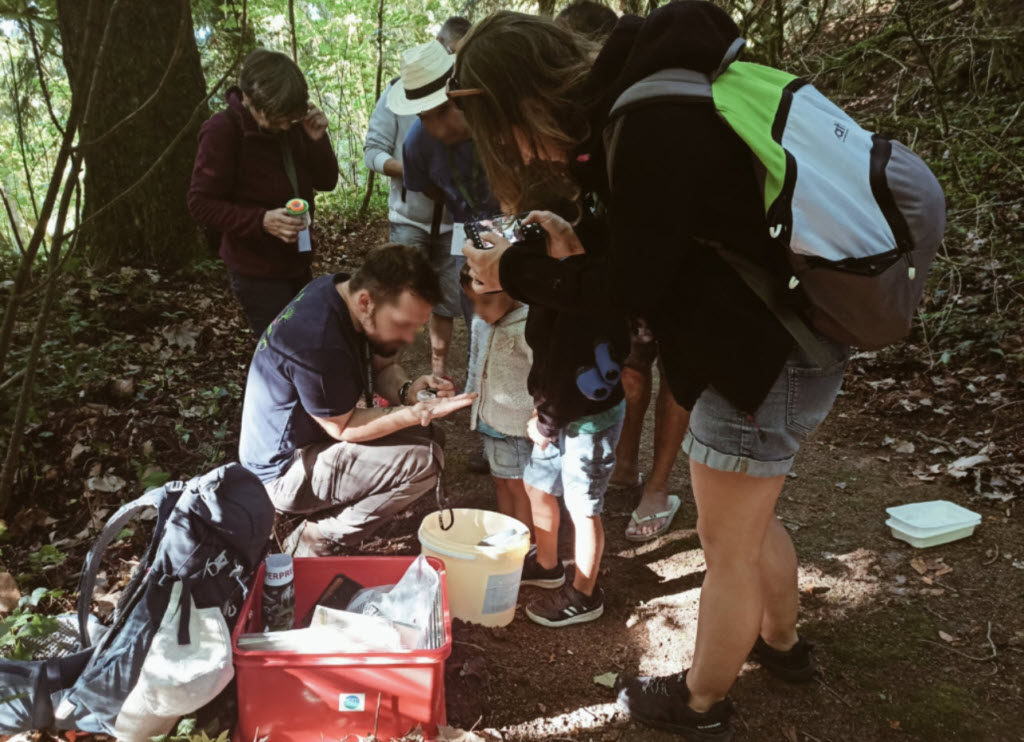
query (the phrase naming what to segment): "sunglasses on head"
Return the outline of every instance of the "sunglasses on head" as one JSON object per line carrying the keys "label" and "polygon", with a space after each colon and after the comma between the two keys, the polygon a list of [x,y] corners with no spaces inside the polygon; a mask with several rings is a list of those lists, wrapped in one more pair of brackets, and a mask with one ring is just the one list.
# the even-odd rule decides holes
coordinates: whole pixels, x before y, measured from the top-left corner
{"label": "sunglasses on head", "polygon": [[454,75],[447,80],[446,87],[446,92],[448,99],[452,101],[460,110],[463,108],[461,99],[465,97],[483,94],[483,90],[479,88],[462,88]]}

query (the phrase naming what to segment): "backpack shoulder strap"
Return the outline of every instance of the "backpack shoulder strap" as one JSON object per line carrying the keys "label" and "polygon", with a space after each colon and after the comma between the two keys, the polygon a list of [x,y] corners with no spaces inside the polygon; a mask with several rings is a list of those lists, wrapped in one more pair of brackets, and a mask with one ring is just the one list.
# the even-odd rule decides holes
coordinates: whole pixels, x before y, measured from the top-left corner
{"label": "backpack shoulder strap", "polygon": [[77,607],[81,645],[84,649],[90,646],[87,622],[98,573],[103,554],[123,528],[147,509],[154,508],[164,517],[158,520],[155,533],[159,533],[162,523],[159,521],[167,516],[161,512],[161,506],[172,492],[178,494],[184,490],[184,484],[180,482],[169,482],[162,487],[150,490],[135,500],[125,504],[110,518],[97,539],[86,556],[80,577]]}

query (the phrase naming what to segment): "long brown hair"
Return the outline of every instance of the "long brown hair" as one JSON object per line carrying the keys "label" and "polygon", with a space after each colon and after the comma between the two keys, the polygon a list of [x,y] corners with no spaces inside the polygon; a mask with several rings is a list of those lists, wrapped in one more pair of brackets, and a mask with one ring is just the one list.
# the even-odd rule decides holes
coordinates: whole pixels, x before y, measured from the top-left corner
{"label": "long brown hair", "polygon": [[[474,26],[463,41],[456,58],[455,77],[460,88],[481,88],[482,94],[458,98],[472,132],[476,148],[497,201],[521,210],[530,199],[530,190],[539,189],[566,197],[575,197],[577,191],[563,163],[545,162],[538,154],[554,149],[565,153],[588,138],[587,101],[582,99],[583,83],[589,73],[598,48],[586,39],[570,32],[546,18],[509,11],[498,11]],[[515,135],[517,130],[533,150],[533,158],[528,166],[524,163]]]}

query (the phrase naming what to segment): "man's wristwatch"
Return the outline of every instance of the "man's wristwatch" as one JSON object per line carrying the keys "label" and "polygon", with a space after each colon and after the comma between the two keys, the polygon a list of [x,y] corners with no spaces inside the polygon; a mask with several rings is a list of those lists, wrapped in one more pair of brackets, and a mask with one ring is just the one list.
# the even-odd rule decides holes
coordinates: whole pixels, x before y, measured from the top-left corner
{"label": "man's wristwatch", "polygon": [[398,391],[398,399],[402,405],[408,405],[407,395],[413,383],[413,379],[409,379],[402,384]]}

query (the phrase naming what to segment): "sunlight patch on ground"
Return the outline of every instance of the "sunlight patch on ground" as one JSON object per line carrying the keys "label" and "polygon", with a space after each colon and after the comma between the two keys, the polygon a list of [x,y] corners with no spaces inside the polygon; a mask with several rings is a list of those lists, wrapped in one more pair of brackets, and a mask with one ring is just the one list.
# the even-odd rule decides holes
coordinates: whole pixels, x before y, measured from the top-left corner
{"label": "sunlight patch on ground", "polygon": [[656,598],[638,607],[627,623],[627,627],[644,639],[636,644],[646,648],[640,656],[635,672],[642,675],[659,675],[677,672],[689,665],[694,644],[699,600],[699,589],[690,589],[683,592]]}
{"label": "sunlight patch on ground", "polygon": [[673,543],[685,541],[692,541],[695,545],[699,543],[695,529],[676,529],[668,532],[658,538],[644,542],[640,542],[618,551],[617,555],[623,558],[634,558],[641,557],[654,552],[662,550]]}
{"label": "sunlight patch on ground", "polygon": [[[625,725],[627,721],[625,715],[619,712],[614,702],[587,706],[550,716],[541,717],[504,728],[503,731],[508,739],[535,740],[561,738],[560,734],[577,738],[579,734],[608,728],[615,722],[619,725]],[[614,692],[609,688],[608,695],[613,696]]]}
{"label": "sunlight patch on ground", "polygon": [[821,553],[819,561],[823,563],[824,569],[814,564],[802,566],[799,571],[799,588],[803,594],[812,593],[825,603],[845,608],[854,608],[873,602],[878,594],[887,588],[879,581],[884,557],[873,551],[861,548],[845,554]]}

